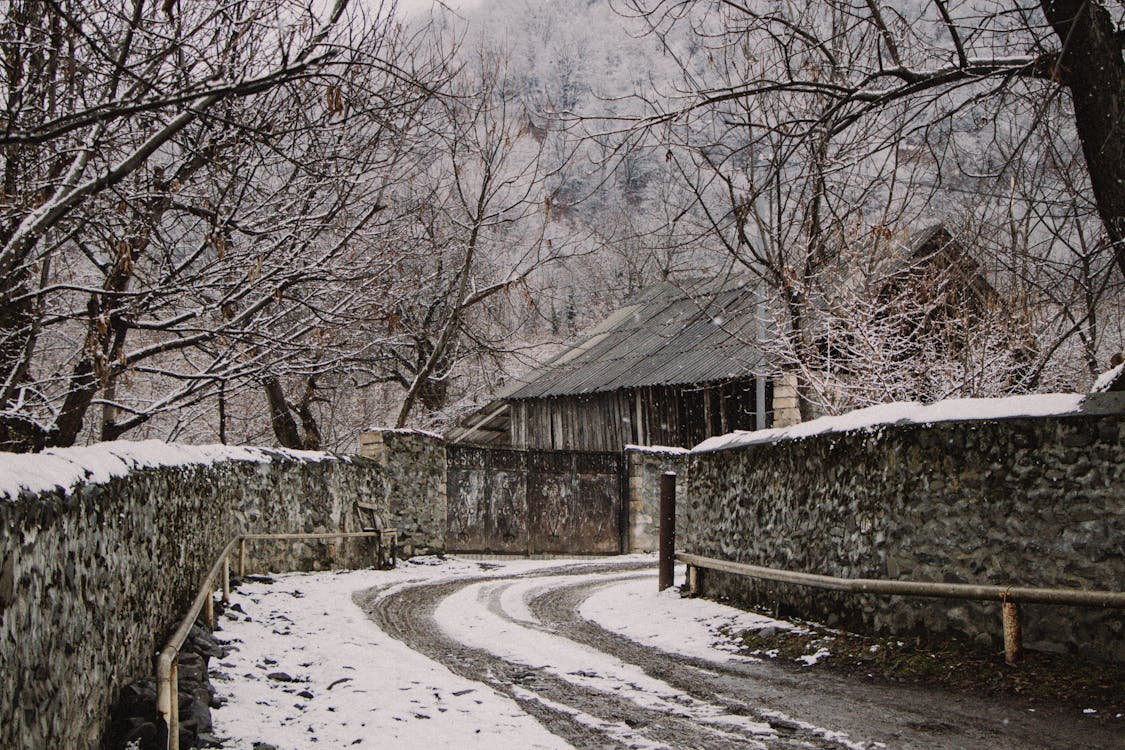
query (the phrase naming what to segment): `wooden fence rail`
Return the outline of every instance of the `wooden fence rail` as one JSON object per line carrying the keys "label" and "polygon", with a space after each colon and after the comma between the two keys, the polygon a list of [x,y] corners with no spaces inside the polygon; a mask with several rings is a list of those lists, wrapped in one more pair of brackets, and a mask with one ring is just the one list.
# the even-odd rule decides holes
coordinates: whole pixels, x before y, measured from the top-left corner
{"label": "wooden fence rail", "polygon": [[852,578],[847,578],[798,572],[722,560],[680,552],[674,557],[688,566],[687,585],[690,592],[696,593],[698,587],[697,568],[709,569],[766,580],[858,594],[914,596],[993,601],[1001,602],[1006,662],[1013,663],[1018,659],[1021,651],[1018,604],[1031,603],[1116,608],[1125,608],[1125,592],[1094,590],[1041,588],[1017,586],[986,585]]}
{"label": "wooden fence rail", "polygon": [[167,727],[167,750],[179,750],[179,705],[177,671],[179,653],[201,611],[210,628],[214,628],[214,592],[221,573],[222,601],[229,602],[230,586],[230,558],[235,546],[239,545],[239,578],[246,574],[246,546],[248,541],[263,540],[288,540],[377,537],[376,561],[381,566],[384,562],[384,553],[389,550],[391,565],[396,562],[397,529],[384,529],[375,531],[274,534],[242,534],[231,539],[217,558],[202,582],[191,607],[157,658],[156,666],[157,680],[157,707]]}

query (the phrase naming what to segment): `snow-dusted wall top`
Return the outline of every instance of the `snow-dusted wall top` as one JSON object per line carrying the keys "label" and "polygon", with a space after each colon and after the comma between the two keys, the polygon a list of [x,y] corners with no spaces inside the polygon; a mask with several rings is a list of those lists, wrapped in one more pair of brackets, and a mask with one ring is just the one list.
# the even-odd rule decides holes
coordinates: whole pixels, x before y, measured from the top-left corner
{"label": "snow-dusted wall top", "polygon": [[[375,462],[344,459],[327,454],[254,448],[172,445],[155,442],[116,442],[31,455],[0,455],[0,671],[0,748],[98,748],[108,712],[123,684],[152,674],[152,656],[195,596],[200,581],[233,536],[245,533],[315,533],[359,530],[372,521],[355,506],[358,498],[377,505],[379,518],[392,525],[399,521],[386,505],[386,471]],[[254,572],[363,567],[378,563],[376,543],[371,539],[258,541],[246,546],[248,570]]]}
{"label": "snow-dusted wall top", "polygon": [[38,454],[17,454],[0,452],[0,500],[16,498],[23,491],[36,493],[61,488],[66,491],[80,483],[103,483],[134,470],[166,466],[210,465],[222,461],[242,461],[268,463],[276,459],[307,461],[340,460],[336,455],[322,452],[219,445],[184,445],[148,440],[139,442],[119,441],[100,443],[85,447],[49,449]]}
{"label": "snow-dusted wall top", "polygon": [[[1097,393],[1108,392],[1114,389],[1114,385],[1120,383],[1125,372],[1125,362],[1101,374],[1096,380],[1090,392]],[[1118,385],[1116,390],[1120,390],[1120,385]]]}
{"label": "snow-dusted wall top", "polygon": [[[1125,492],[1125,393],[1104,394],[951,402],[929,406],[892,405],[781,431],[790,435],[804,428],[807,438],[768,440],[730,450],[695,451],[690,457],[677,519],[677,542],[686,552],[749,564],[844,577],[1118,591],[1125,576]],[[832,627],[902,634],[952,634],[989,648],[1000,647],[996,603],[858,596],[737,578],[708,570],[702,578],[703,595],[789,609],[805,619],[821,619]],[[1023,635],[1027,647],[1085,654],[1125,663],[1121,612],[1109,609],[1026,604]]]}
{"label": "snow-dusted wall top", "polygon": [[955,399],[926,404],[918,402],[898,402],[868,407],[837,416],[824,417],[788,427],[754,431],[738,431],[705,440],[693,449],[691,453],[701,453],[749,445],[892,425],[924,424],[954,421],[990,420],[1026,417],[1049,417],[1112,413],[1125,411],[1125,399],[1109,394],[1034,394],[999,398]]}

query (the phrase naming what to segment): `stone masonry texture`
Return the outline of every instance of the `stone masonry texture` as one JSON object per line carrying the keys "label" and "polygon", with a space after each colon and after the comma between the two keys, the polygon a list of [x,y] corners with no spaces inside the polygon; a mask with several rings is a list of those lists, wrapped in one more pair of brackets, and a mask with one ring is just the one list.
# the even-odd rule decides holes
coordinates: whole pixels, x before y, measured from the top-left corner
{"label": "stone masonry texture", "polygon": [[[111,481],[0,500],[0,718],[0,749],[66,748],[70,750],[98,748],[109,709],[123,685],[153,673],[154,657],[187,609],[204,575],[227,542],[239,532],[276,533],[358,530],[363,522],[354,509],[357,498],[379,505],[388,502],[387,488],[398,481],[378,462],[362,459],[297,460],[278,456],[273,462],[225,461],[208,466],[146,468]],[[248,543],[250,572],[305,570],[374,565],[375,540],[359,539],[340,541],[258,541]],[[425,529],[426,518],[413,518],[410,533],[419,538],[437,538],[444,526]],[[398,507],[409,503],[404,491],[394,496]],[[385,515],[394,525],[395,514],[389,506]]]}
{"label": "stone masonry texture", "polygon": [[[886,427],[740,447],[692,455],[678,509],[679,549],[705,556],[777,568],[838,576],[1121,591],[1125,574],[1125,417],[1120,414],[974,421]],[[868,597],[768,582],[707,570],[701,571],[701,593],[861,632],[950,636],[998,649],[1002,641],[1000,603],[899,597]],[[1125,633],[1122,610],[1040,605],[1021,606],[1025,647],[1125,661]]]}
{"label": "stone masonry texture", "polygon": [[386,507],[390,518],[389,524],[399,530],[399,547],[405,556],[444,551],[447,509],[446,464],[446,444],[442,437],[419,431],[387,429],[362,433],[360,443],[361,455],[372,460],[381,468],[381,485],[373,502]]}

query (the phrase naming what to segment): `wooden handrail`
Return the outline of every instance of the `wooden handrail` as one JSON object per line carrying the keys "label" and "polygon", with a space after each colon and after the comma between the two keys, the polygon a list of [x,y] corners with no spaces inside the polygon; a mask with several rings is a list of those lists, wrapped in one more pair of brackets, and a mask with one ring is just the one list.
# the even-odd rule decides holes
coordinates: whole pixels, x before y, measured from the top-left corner
{"label": "wooden handrail", "polygon": [[240,576],[245,574],[245,545],[247,541],[260,540],[348,538],[365,537],[378,537],[380,542],[379,554],[381,558],[385,538],[390,537],[391,561],[395,561],[395,548],[397,544],[397,529],[384,529],[375,531],[353,532],[328,532],[280,534],[244,534],[233,537],[220,553],[202,582],[193,603],[162,651],[158,654],[156,663],[157,683],[157,708],[167,726],[167,750],[179,750],[179,717],[177,671],[179,653],[201,611],[206,608],[209,626],[214,627],[213,598],[217,576],[222,573],[223,602],[229,601],[229,558],[236,544],[240,546]]}
{"label": "wooden handrail", "polygon": [[677,553],[674,558],[688,565],[688,587],[692,594],[698,591],[697,567],[767,580],[857,594],[913,596],[993,601],[1002,602],[1001,611],[1006,662],[1011,665],[1019,661],[1022,651],[1019,603],[1030,603],[1113,608],[1125,608],[1125,592],[1094,590],[1041,588],[1033,587],[966,584],[854,578],[847,578],[798,572],[734,562],[685,553]]}
{"label": "wooden handrail", "polygon": [[1015,586],[985,585],[854,578],[847,578],[790,571],[722,560],[682,552],[676,554],[676,559],[689,565],[773,581],[853,593],[967,599],[1117,608],[1125,608],[1125,592],[1097,590],[1061,589]]}

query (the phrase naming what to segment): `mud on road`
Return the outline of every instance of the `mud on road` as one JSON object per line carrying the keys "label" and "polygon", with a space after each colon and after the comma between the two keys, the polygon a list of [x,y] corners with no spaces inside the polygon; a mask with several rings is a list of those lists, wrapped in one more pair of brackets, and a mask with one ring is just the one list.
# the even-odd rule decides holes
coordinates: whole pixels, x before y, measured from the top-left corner
{"label": "mud on road", "polygon": [[[768,662],[709,661],[654,649],[608,631],[577,614],[580,604],[594,592],[652,571],[651,565],[632,566],[610,563],[584,563],[498,578],[492,575],[356,593],[355,601],[382,630],[461,676],[484,683],[513,700],[551,732],[578,748],[982,748],[1010,747],[1033,748],[1115,747],[1119,741],[1112,727],[1042,708],[1030,715],[1024,706],[1003,699],[989,700],[939,690],[879,685],[814,669],[792,668]],[[456,620],[476,607],[499,624],[476,632],[455,626]],[[535,651],[519,653],[511,643],[526,640]],[[511,587],[518,587],[520,606],[513,606]]]}

